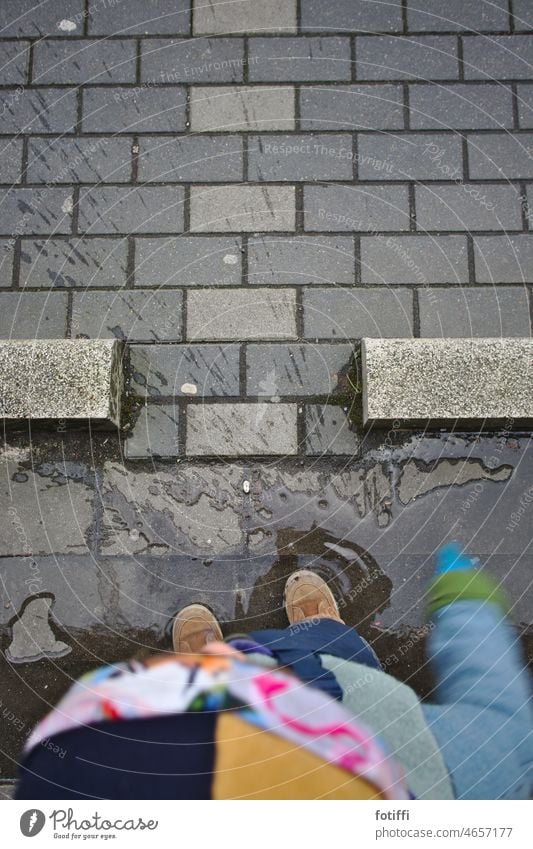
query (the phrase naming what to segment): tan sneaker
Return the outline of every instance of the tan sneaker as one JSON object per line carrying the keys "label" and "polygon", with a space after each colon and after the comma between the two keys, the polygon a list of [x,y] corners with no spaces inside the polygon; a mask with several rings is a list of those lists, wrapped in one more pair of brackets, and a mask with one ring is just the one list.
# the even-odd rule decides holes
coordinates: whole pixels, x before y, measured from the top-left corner
{"label": "tan sneaker", "polygon": [[179,611],[174,620],[172,634],[173,648],[176,653],[189,653],[194,654],[199,652],[210,642],[223,640],[221,628],[214,614],[205,606],[201,604],[191,604]]}
{"label": "tan sneaker", "polygon": [[332,592],[325,581],[317,574],[309,570],[298,570],[290,575],[285,585],[284,600],[287,616],[291,625],[297,622],[312,618],[329,618],[344,624],[340,616],[339,609]]}

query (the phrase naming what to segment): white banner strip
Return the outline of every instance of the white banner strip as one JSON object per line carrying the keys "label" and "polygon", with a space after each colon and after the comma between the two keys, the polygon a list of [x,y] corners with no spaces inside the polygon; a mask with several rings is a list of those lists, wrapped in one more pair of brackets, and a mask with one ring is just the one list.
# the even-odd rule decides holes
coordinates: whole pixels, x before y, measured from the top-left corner
{"label": "white banner strip", "polygon": [[57,845],[61,841],[118,845],[131,847],[192,846],[234,849],[242,845],[255,849],[277,849],[291,844],[310,849],[340,846],[357,849],[399,847],[420,849],[457,846],[462,849],[484,846],[522,849],[531,844],[531,806],[526,802],[505,801],[378,803],[362,801],[346,802],[310,802],[148,801],[36,801],[32,802],[6,801],[0,805],[0,821],[3,847],[28,846],[28,841],[35,837],[34,849]]}

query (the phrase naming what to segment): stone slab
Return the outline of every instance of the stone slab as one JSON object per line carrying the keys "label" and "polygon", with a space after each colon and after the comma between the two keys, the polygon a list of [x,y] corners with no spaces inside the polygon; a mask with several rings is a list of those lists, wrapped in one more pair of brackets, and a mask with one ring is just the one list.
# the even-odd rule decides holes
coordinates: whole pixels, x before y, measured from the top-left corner
{"label": "stone slab", "polygon": [[212,182],[241,181],[243,174],[243,164],[242,141],[240,137],[235,135],[211,136],[186,135],[166,137],[150,136],[140,138],[139,165],[139,177],[142,182]]}
{"label": "stone slab", "polygon": [[75,237],[71,239],[23,239],[21,244],[20,259],[20,286],[44,288],[50,289],[54,287],[63,288],[123,287],[127,280],[127,238],[92,238]]}
{"label": "stone slab", "polygon": [[16,340],[0,342],[0,415],[6,419],[85,419],[108,420],[118,424],[120,415],[120,404],[122,389],[122,344],[114,340]]}
{"label": "stone slab", "polygon": [[291,181],[344,180],[352,178],[353,164],[352,139],[350,135],[337,135],[331,134],[311,135],[305,134],[275,135],[250,136],[247,147],[248,157],[248,179],[253,182],[272,181]]}
{"label": "stone slab", "polygon": [[295,95],[293,86],[255,86],[251,87],[241,86],[197,86],[190,89],[191,130],[195,132],[236,130],[261,132],[267,130],[293,130],[295,123]]}
{"label": "stone slab", "polygon": [[269,236],[260,234],[251,236],[248,241],[248,281],[252,284],[327,284],[331,283],[344,284],[353,284],[355,279],[355,261],[354,240],[352,236]]}
{"label": "stone slab", "polygon": [[218,341],[223,340],[241,341],[259,339],[296,339],[296,294],[294,289],[277,288],[273,289],[255,287],[251,289],[220,289],[204,290],[190,289],[187,294],[187,337],[192,340]]}
{"label": "stone slab", "polygon": [[142,409],[139,417],[135,423],[132,434],[125,444],[125,452],[128,459],[141,459],[155,456],[166,457],[173,457],[179,454],[178,437],[179,411],[177,406],[173,404],[162,405],[146,404]]}
{"label": "stone slab", "polygon": [[[32,459],[30,449],[15,450],[9,447],[0,453],[0,470],[1,478],[0,497],[4,506],[0,513],[0,538],[2,542],[2,562],[7,557],[16,557],[18,562],[18,580],[20,588],[32,594],[48,589],[35,565],[34,558],[43,555],[64,555],[89,554],[89,541],[93,520],[93,504],[94,492],[90,485],[90,473],[85,463],[66,461],[39,463]],[[13,611],[9,610],[8,620],[12,618]],[[2,605],[4,615],[7,609]]]}
{"label": "stone slab", "polygon": [[79,211],[79,226],[81,231],[93,234],[174,233],[183,231],[184,209],[184,189],[180,186],[143,186],[133,187],[97,186],[80,192]]}
{"label": "stone slab", "polygon": [[0,183],[7,184],[11,185],[20,182],[22,169],[22,139],[7,138],[0,140],[0,152],[1,156],[0,165]]}
{"label": "stone slab", "polygon": [[89,4],[88,27],[89,33],[107,36],[111,33],[115,35],[145,34],[180,34],[187,35],[190,28],[190,0],[152,0],[148,2],[144,0],[130,0],[126,4],[116,0],[95,0]]}
{"label": "stone slab", "polygon": [[456,79],[459,74],[459,68],[456,38],[449,36],[431,36],[406,37],[398,36],[362,36],[357,38],[356,47],[357,80],[395,80],[399,79],[422,80]]}
{"label": "stone slab", "polygon": [[349,39],[344,37],[312,37],[278,38],[270,37],[249,39],[249,80],[254,81],[277,81],[282,82],[351,80],[352,68]]}
{"label": "stone slab", "polygon": [[459,83],[448,85],[410,85],[409,91],[410,125],[412,129],[490,129],[513,126],[513,115],[512,92],[510,86],[486,83],[482,86],[475,84]]}
{"label": "stone slab", "polygon": [[[137,396],[157,398],[165,397],[180,397],[193,394],[200,397],[239,396],[239,346],[230,344],[218,345],[154,345],[149,345],[131,345],[130,352],[131,378],[133,390]],[[195,387],[197,392],[191,391],[191,387]]]}
{"label": "stone slab", "polygon": [[265,455],[291,455],[297,452],[297,408],[295,404],[271,404],[265,403],[247,404],[209,404],[189,406],[187,413],[187,454],[191,456],[242,456]]}
{"label": "stone slab", "polygon": [[31,138],[29,144],[27,172],[27,180],[32,183],[68,184],[73,183],[128,182],[131,178],[131,141],[127,137],[73,138],[64,138],[51,140],[44,138]]}
{"label": "stone slab", "polygon": [[14,36],[29,36],[41,38],[47,35],[56,36],[71,35],[72,31],[62,29],[60,25],[62,20],[67,19],[75,25],[74,32],[79,35],[83,28],[84,6],[83,0],[54,0],[54,3],[37,3],[33,0],[4,0],[0,5],[0,29],[3,38]]}
{"label": "stone slab", "polygon": [[223,0],[211,0],[207,2],[203,0],[193,0],[193,31],[195,35],[259,32],[290,33],[296,32],[297,22],[297,5],[296,0],[248,0],[244,3],[234,3]]}
{"label": "stone slab", "polygon": [[488,287],[482,286],[440,287],[435,289],[427,288],[418,290],[420,337],[478,337],[482,338],[493,337],[505,338],[514,337],[530,338],[531,330],[527,289],[523,286],[510,286],[495,285]]}
{"label": "stone slab", "polygon": [[511,420],[515,423],[533,421],[533,342],[529,339],[398,339],[380,340],[364,338],[362,343],[363,391],[363,414],[365,424],[388,425],[393,422],[454,424],[458,420],[467,424],[498,424]]}
{"label": "stone slab", "polygon": [[63,293],[57,293],[6,291],[0,294],[0,338],[5,340],[60,339],[66,335],[67,321],[67,295]]}
{"label": "stone slab", "polygon": [[433,31],[470,30],[476,32],[506,30],[509,24],[508,5],[506,0],[498,0],[488,3],[483,0],[470,0],[466,2],[462,0],[449,0],[444,4],[439,0],[424,0],[423,4],[416,0],[409,0],[407,14],[408,27],[410,31]]}
{"label": "stone slab", "polygon": [[35,44],[33,59],[33,82],[40,84],[86,84],[90,82],[101,84],[124,83],[134,83],[136,78],[136,45],[133,39],[120,40],[116,39],[84,40],[72,39],[48,40],[42,39]]}
{"label": "stone slab", "polygon": [[215,285],[233,285],[241,283],[242,257],[243,249],[240,237],[186,236],[165,238],[136,238],[135,243],[135,285],[162,286]]}
{"label": "stone slab", "polygon": [[190,232],[245,232],[268,231],[292,231],[295,227],[295,194],[293,186],[223,185],[225,186],[192,186],[190,198]]}
{"label": "stone slab", "polygon": [[306,455],[318,456],[327,455],[348,455],[353,456],[358,453],[360,446],[360,440],[355,430],[350,429],[350,422],[346,411],[339,405],[307,405],[305,416],[306,435],[305,450]]}
{"label": "stone slab", "polygon": [[246,355],[247,377],[247,394],[251,396],[268,397],[272,400],[279,396],[299,397],[303,395],[316,396],[329,395],[335,392],[338,386],[340,375],[350,362],[353,348],[351,344],[317,344],[311,343],[295,345],[286,344],[248,344]]}
{"label": "stone slab", "polygon": [[141,62],[141,81],[172,83],[195,83],[242,82],[244,67],[247,61],[244,55],[243,39],[234,38],[194,39],[142,39],[141,44],[142,55]]}
{"label": "stone slab", "polygon": [[123,290],[116,292],[99,292],[87,291],[73,294],[71,333],[72,338],[115,338],[130,342],[180,342],[182,335],[182,291],[164,291],[149,290]]}
{"label": "stone slab", "polygon": [[400,85],[362,85],[346,86],[318,84],[314,86],[305,86],[300,89],[299,97],[300,111],[300,130],[334,130],[339,131],[345,129],[373,130],[400,129],[404,128],[404,110],[402,92]]}

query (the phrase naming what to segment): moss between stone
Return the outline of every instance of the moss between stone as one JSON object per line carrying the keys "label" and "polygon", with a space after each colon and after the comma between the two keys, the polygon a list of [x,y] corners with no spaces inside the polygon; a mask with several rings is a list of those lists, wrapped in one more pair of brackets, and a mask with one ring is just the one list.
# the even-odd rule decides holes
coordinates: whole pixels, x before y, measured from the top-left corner
{"label": "moss between stone", "polygon": [[345,369],[339,373],[337,391],[328,400],[330,404],[337,405],[343,407],[347,415],[350,422],[355,429],[362,429],[363,425],[362,394],[361,363],[360,347],[356,347],[352,358]]}
{"label": "moss between stone", "polygon": [[126,394],[122,400],[120,429],[126,431],[131,431],[139,416],[142,408],[146,404],[146,399],[133,393],[131,394]]}

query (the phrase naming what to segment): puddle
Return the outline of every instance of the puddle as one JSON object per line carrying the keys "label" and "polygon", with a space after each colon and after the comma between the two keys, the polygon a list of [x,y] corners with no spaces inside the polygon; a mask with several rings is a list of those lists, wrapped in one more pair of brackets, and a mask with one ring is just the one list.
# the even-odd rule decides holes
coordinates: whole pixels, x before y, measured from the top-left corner
{"label": "puddle", "polygon": [[[531,590],[531,529],[533,514],[533,449],[528,435],[427,434],[375,447],[361,459],[351,461],[203,464],[135,463],[126,467],[111,453],[74,463],[75,453],[58,456],[37,447],[32,456],[10,449],[4,459],[10,471],[6,486],[26,537],[18,533],[9,555],[0,559],[0,664],[1,776],[13,778],[17,753],[34,723],[81,673],[100,664],[169,648],[171,619],[178,608],[195,600],[209,604],[221,620],[225,633],[286,625],[282,602],[285,579],[297,568],[312,568],[330,582],[345,620],[372,641],[386,670],[412,685],[423,698],[431,692],[432,681],[423,656],[428,632],[424,615],[424,587],[432,574],[434,552],[445,539],[460,538],[507,591],[528,658],[533,662],[533,594]],[[69,507],[73,515],[58,528],[57,513]],[[3,538],[13,539],[13,525],[8,525],[5,513]],[[52,530],[62,547],[49,546]]]}

